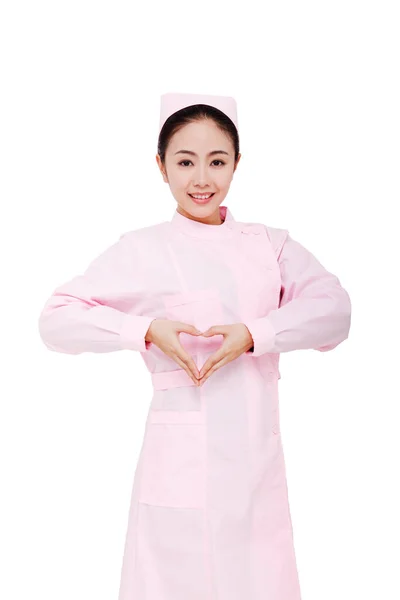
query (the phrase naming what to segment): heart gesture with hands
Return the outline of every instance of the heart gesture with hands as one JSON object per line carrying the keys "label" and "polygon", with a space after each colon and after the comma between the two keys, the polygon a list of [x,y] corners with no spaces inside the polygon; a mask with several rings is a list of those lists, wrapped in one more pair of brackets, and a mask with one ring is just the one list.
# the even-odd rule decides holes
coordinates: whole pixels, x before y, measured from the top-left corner
{"label": "heart gesture with hands", "polygon": [[[193,325],[166,319],[154,319],[151,324],[146,334],[145,340],[156,345],[186,371],[196,385],[200,386],[218,369],[241,355],[252,347],[254,342],[248,328],[242,323],[214,326],[202,332]],[[224,340],[216,352],[210,356],[199,371],[194,360],[181,344],[179,338],[181,332],[196,336],[210,337],[216,335],[222,335]]]}
{"label": "heart gesture with hands", "polygon": [[210,356],[200,370],[200,375],[199,384],[202,385],[210,376],[215,371],[238,357],[243,353],[249,350],[254,344],[253,339],[247,327],[241,322],[236,324],[213,326],[201,334],[203,337],[210,337],[216,335],[224,335],[224,340],[222,344],[215,353]]}
{"label": "heart gesture with hands", "polygon": [[153,343],[163,351],[166,355],[171,357],[174,361],[184,369],[192,380],[198,385],[200,375],[196,363],[190,355],[180,343],[179,333],[183,332],[192,335],[197,336],[201,335],[201,331],[196,328],[195,326],[178,321],[174,321],[166,319],[156,319],[151,322],[145,337],[145,341]]}

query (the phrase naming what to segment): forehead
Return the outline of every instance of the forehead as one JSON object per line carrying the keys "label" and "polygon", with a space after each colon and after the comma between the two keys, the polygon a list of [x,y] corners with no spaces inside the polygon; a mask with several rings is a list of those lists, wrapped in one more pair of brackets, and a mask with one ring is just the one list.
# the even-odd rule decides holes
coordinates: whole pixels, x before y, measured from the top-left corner
{"label": "forehead", "polygon": [[219,148],[227,151],[231,151],[231,141],[229,136],[217,126],[213,120],[208,119],[197,122],[190,123],[184,126],[172,136],[169,146],[169,152],[175,152],[181,149],[195,150],[197,148],[207,148],[211,145]]}

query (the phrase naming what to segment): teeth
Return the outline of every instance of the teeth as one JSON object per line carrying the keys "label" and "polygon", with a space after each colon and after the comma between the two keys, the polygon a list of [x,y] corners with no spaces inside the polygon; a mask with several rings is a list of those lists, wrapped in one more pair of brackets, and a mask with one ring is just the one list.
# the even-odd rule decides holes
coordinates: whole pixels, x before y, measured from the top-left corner
{"label": "teeth", "polygon": [[203,195],[199,195],[189,194],[193,197],[199,199],[204,199],[208,198],[213,194]]}

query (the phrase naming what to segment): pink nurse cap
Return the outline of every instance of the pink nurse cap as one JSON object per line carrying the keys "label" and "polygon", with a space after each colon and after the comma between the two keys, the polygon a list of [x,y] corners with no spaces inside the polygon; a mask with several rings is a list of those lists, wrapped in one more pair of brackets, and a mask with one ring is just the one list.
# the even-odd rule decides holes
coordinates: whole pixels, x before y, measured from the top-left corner
{"label": "pink nurse cap", "polygon": [[162,95],[161,96],[160,115],[159,132],[160,132],[166,120],[174,113],[183,108],[196,104],[208,104],[222,111],[232,120],[238,130],[237,106],[235,99],[229,96],[224,96],[201,94],[179,93],[167,93]]}

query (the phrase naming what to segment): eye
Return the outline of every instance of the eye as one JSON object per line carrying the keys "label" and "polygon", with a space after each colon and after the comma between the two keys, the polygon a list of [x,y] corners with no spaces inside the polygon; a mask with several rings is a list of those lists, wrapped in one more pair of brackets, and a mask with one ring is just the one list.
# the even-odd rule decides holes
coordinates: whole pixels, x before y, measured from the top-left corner
{"label": "eye", "polygon": [[[180,165],[184,166],[183,163],[190,163],[193,161],[188,160],[184,160],[178,163],[178,165]],[[213,160],[215,161],[211,161],[214,163],[217,162],[222,164],[220,165],[224,165],[225,163],[224,161],[217,159]],[[219,166],[218,164],[217,166]]]}

